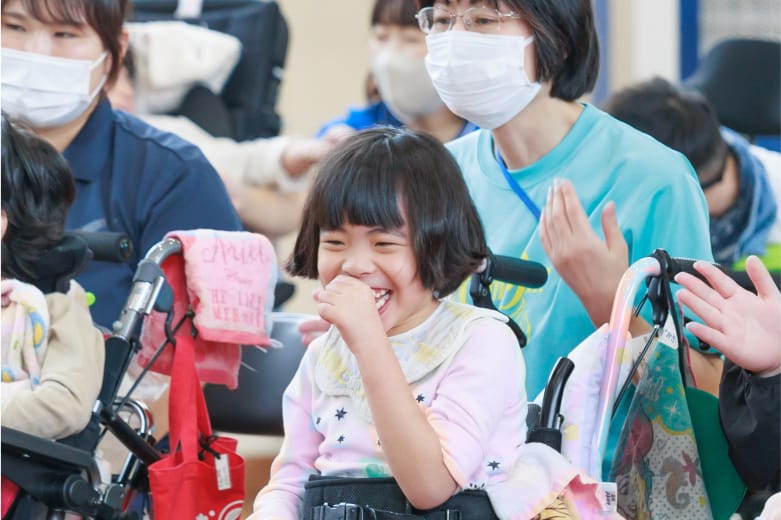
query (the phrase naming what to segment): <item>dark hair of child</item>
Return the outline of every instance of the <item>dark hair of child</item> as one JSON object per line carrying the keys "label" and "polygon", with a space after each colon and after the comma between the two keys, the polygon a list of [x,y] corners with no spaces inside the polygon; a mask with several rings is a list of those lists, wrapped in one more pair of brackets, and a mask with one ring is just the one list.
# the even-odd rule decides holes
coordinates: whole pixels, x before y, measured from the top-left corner
{"label": "dark hair of child", "polygon": [[335,230],[346,223],[392,230],[404,226],[402,207],[408,221],[418,272],[423,285],[441,298],[452,292],[477,269],[488,253],[483,228],[458,166],[450,154],[440,142],[425,134],[403,129],[382,127],[362,131],[346,139],[321,162],[303,212],[303,221],[288,266],[290,274],[316,279],[320,230]]}
{"label": "dark hair of child", "polygon": [[71,171],[65,159],[52,146],[29,131],[12,122],[3,113],[2,118],[2,182],[0,189],[2,196],[2,210],[6,213],[7,227],[2,243],[2,277],[13,278],[32,284],[36,280],[35,265],[46,253],[62,239],[67,211],[75,198],[75,187]]}

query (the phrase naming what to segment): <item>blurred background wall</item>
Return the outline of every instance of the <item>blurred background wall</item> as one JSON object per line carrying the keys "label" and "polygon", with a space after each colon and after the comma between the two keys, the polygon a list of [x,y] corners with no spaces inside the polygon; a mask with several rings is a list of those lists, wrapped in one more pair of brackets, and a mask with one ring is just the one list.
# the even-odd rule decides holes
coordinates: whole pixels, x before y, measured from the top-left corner
{"label": "blurred background wall", "polygon": [[279,112],[283,115],[285,127],[282,133],[312,135],[327,120],[343,114],[349,105],[360,105],[364,103],[363,86],[368,69],[368,44],[370,12],[373,2],[369,0],[279,0],[279,4],[288,22],[290,30],[290,40],[284,81],[279,102]]}

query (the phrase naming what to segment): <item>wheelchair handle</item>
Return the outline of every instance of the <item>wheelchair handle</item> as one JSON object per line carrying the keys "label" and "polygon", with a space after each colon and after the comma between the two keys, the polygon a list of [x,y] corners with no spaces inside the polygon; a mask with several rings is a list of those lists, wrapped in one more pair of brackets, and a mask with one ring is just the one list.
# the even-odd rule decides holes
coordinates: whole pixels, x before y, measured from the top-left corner
{"label": "wheelchair handle", "polygon": [[181,253],[182,245],[179,240],[172,238],[166,238],[151,248],[139,264],[130,294],[119,318],[112,326],[113,335],[125,339],[130,339],[137,332],[143,316],[150,314],[165,283],[165,279],[159,266],[170,256]]}
{"label": "wheelchair handle", "polygon": [[555,366],[554,370],[545,388],[542,407],[540,425],[545,428],[557,428],[557,424],[565,387],[566,383],[575,367],[574,363],[571,359],[564,357],[559,360]]}
{"label": "wheelchair handle", "polygon": [[67,231],[65,235],[75,236],[80,238],[85,241],[92,254],[92,260],[99,261],[122,263],[128,262],[133,253],[133,245],[129,238],[125,233],[119,232],[96,232],[74,231]]}
{"label": "wheelchair handle", "polygon": [[537,262],[501,255],[495,255],[491,252],[479,272],[488,274],[489,282],[495,280],[511,284],[533,288],[537,288],[541,287],[546,283],[548,275],[546,268],[541,264]]}

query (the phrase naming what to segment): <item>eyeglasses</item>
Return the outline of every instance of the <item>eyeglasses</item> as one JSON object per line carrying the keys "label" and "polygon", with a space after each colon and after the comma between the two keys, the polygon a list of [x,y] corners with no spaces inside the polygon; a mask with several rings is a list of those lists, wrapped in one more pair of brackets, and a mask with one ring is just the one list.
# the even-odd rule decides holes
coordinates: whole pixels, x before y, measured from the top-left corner
{"label": "eyeglasses", "polygon": [[521,18],[520,14],[513,12],[503,13],[493,8],[477,7],[467,9],[460,15],[453,13],[446,9],[439,7],[427,7],[420,10],[415,16],[422,31],[427,34],[443,33],[452,29],[457,18],[462,18],[465,29],[472,32],[481,33],[495,33],[500,31],[502,20],[506,18]]}
{"label": "eyeglasses", "polygon": [[704,182],[700,181],[701,189],[704,191],[714,186],[722,181],[724,176],[725,171],[727,162],[730,152],[725,148],[723,158],[719,161],[720,166],[718,170],[716,170],[717,173],[710,179]]}

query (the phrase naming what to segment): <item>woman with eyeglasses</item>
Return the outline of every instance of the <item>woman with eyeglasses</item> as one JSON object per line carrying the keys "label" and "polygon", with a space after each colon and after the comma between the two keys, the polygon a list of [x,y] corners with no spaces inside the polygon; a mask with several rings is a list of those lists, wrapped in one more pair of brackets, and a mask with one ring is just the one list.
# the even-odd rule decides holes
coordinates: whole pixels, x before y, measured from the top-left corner
{"label": "woman with eyeglasses", "polygon": [[90,231],[116,231],[128,233],[134,247],[134,255],[128,264],[92,262],[78,278],[80,284],[95,295],[95,304],[91,309],[93,319],[103,326],[111,326],[127,299],[136,265],[150,247],[171,230],[205,228],[240,230],[241,225],[221,180],[199,149],[174,135],[162,132],[126,113],[113,110],[105,94],[119,74],[129,38],[122,25],[130,9],[130,0],[2,0],[2,106],[6,113],[26,124],[63,154],[72,169],[76,184],[76,197],[67,217],[66,228]]}
{"label": "woman with eyeglasses", "polygon": [[[418,23],[426,36],[428,51],[425,63],[437,91],[451,111],[483,128],[447,145],[461,167],[485,227],[489,246],[494,253],[541,261],[551,270],[546,286],[536,291],[494,282],[492,289],[495,305],[523,327],[529,340],[524,352],[527,365],[527,390],[530,397],[540,393],[557,358],[563,356],[608,319],[617,285],[628,264],[662,247],[672,255],[710,260],[707,208],[691,164],[681,155],[578,99],[593,89],[598,73],[599,49],[590,0],[513,0],[473,2],[467,0],[419,1]],[[462,286],[459,297],[466,299],[466,288]]]}
{"label": "woman with eyeglasses", "polygon": [[408,0],[375,0],[371,16],[371,29],[369,38],[370,74],[367,84],[369,103],[366,107],[351,109],[346,115],[328,122],[317,133],[321,137],[345,136],[355,131],[379,125],[403,127],[430,134],[442,142],[449,141],[475,130],[477,126],[452,113],[443,102],[434,88],[424,65],[426,52],[425,35],[420,31],[415,16],[417,4]]}

